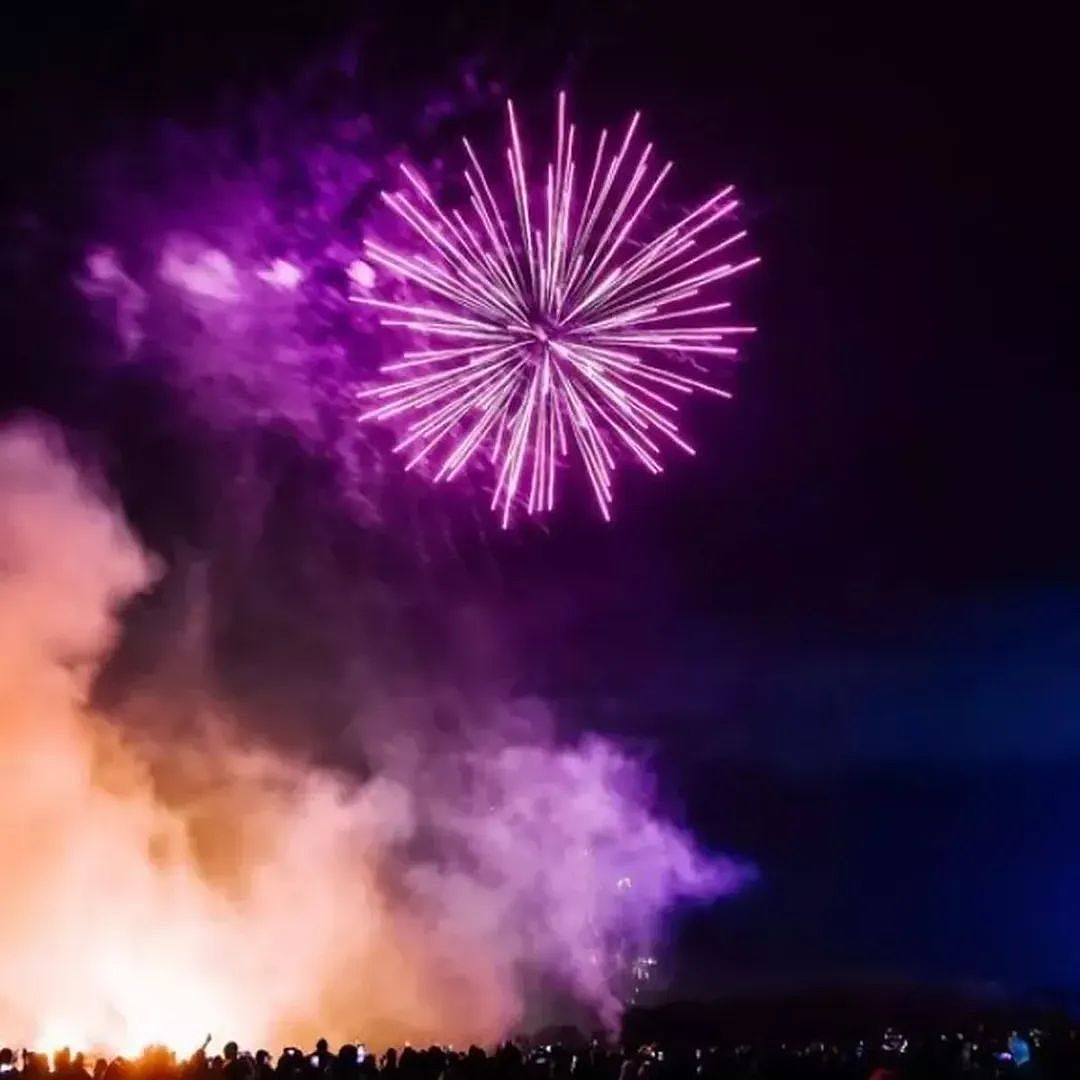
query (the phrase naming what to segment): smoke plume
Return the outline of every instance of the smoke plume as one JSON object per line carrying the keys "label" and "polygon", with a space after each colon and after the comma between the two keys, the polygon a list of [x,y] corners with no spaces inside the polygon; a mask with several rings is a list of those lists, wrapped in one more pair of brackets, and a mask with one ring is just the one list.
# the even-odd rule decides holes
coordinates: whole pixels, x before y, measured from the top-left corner
{"label": "smoke plume", "polygon": [[190,1051],[209,1033],[256,1043],[309,1042],[319,1035],[379,1044],[421,1039],[491,1040],[508,1033],[523,1015],[522,981],[529,971],[548,972],[610,1022],[619,1009],[610,987],[612,948],[653,935],[664,909],[679,896],[710,898],[738,887],[744,871],[725,860],[706,858],[687,836],[654,815],[643,769],[599,738],[560,747],[544,732],[512,725],[429,751],[408,740],[408,727],[364,780],[282,749],[237,720],[213,685],[191,686],[182,724],[153,722],[154,711],[176,717],[176,707],[147,675],[136,707],[93,706],[92,688],[123,633],[126,606],[155,588],[165,566],[141,548],[107,491],[67,456],[59,432],[36,421],[0,428],[0,732],[8,761],[0,810],[0,957],[0,1028],[5,1040],[45,1049],[66,1045],[131,1052],[157,1040]]}

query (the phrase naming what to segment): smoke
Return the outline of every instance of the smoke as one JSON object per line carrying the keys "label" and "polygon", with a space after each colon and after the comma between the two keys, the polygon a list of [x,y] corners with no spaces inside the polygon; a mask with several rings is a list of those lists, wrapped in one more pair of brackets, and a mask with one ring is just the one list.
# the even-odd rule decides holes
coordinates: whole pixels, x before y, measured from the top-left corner
{"label": "smoke", "polygon": [[[358,1038],[376,1044],[433,1038],[489,1041],[510,1032],[523,1014],[523,986],[530,970],[550,973],[611,1023],[619,1009],[610,987],[611,959],[625,943],[650,940],[665,909],[679,896],[710,898],[737,888],[746,872],[733,863],[703,855],[688,836],[655,815],[644,769],[602,739],[559,747],[541,725],[518,720],[450,738],[437,753],[412,737],[403,707],[395,737],[380,744],[365,779],[279,748],[237,716],[210,676],[188,674],[180,706],[170,680],[145,672],[137,695],[105,707],[91,691],[121,639],[129,605],[156,589],[165,567],[142,548],[102,485],[72,462],[56,429],[26,421],[0,430],[0,733],[8,762],[0,804],[0,957],[0,1028],[6,1039],[45,1049],[65,1044],[130,1052],[157,1040],[188,1051],[211,1033],[256,1044]],[[395,730],[394,705],[384,704],[379,730]]]}
{"label": "smoke", "polygon": [[[313,60],[283,86],[241,98],[199,127],[160,123],[142,140],[103,153],[92,169],[93,229],[76,282],[97,318],[118,338],[120,363],[153,366],[220,430],[249,430],[257,424],[286,428],[300,444],[332,461],[340,472],[341,493],[375,520],[387,486],[400,487],[398,462],[386,469],[387,438],[377,439],[357,423],[356,389],[377,375],[385,347],[372,312],[349,302],[350,293],[386,289],[387,283],[361,257],[363,236],[373,224],[393,240],[405,230],[382,208],[378,193],[399,184],[398,165],[410,159],[405,145],[439,152],[457,142],[442,130],[491,105],[496,90],[466,65],[450,87],[421,89],[415,108],[392,121],[384,114],[402,112],[398,101],[391,107],[370,84],[359,50],[346,46],[339,55]],[[440,160],[433,167],[433,182],[445,174]]]}

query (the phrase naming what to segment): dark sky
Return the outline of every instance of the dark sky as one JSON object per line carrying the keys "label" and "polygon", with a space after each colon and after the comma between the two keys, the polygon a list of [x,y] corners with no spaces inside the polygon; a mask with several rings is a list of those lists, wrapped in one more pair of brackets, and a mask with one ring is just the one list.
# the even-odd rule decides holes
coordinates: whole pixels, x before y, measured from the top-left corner
{"label": "dark sky", "polygon": [[[569,85],[586,118],[644,108],[689,193],[722,179],[738,183],[762,266],[740,289],[740,303],[762,329],[748,353],[733,404],[693,412],[701,453],[664,478],[624,481],[614,528],[568,514],[548,532],[463,541],[457,590],[480,574],[486,596],[513,613],[519,682],[559,702],[571,722],[633,732],[655,748],[671,798],[712,842],[746,851],[762,865],[762,884],[727,911],[693,920],[690,939],[708,943],[709,965],[684,963],[687,986],[710,988],[755,979],[825,980],[839,973],[1055,984],[1080,983],[1080,933],[1073,924],[1080,870],[1073,834],[1080,803],[1080,516],[1076,508],[1078,369],[1065,336],[1076,266],[1062,238],[1076,216],[1063,165],[1071,133],[1063,30],[1015,9],[1004,19],[872,10],[858,17],[672,3],[373,5],[324,5],[309,19],[294,5],[172,7],[100,3],[73,17],[22,4],[2,17],[4,140],[13,197],[49,183],[76,154],[146,118],[199,119],[222,91],[271,82],[358,26],[369,37],[375,85],[399,108],[475,54],[520,98],[545,101],[554,85]],[[0,368],[0,409],[53,402],[60,374],[43,366]],[[147,505],[145,529],[168,511]]]}

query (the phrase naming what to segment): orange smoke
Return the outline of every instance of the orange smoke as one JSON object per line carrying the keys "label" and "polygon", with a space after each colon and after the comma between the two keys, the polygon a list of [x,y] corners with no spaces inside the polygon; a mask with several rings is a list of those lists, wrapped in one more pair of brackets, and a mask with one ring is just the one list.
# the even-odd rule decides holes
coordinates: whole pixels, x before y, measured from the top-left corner
{"label": "orange smoke", "polygon": [[[507,967],[461,950],[389,894],[380,874],[396,841],[410,832],[410,795],[389,780],[360,785],[249,742],[220,715],[208,715],[199,729],[153,743],[88,708],[87,695],[100,665],[115,644],[119,606],[154,583],[156,569],[107,500],[91,488],[42,427],[26,424],[0,432],[0,741],[6,757],[0,804],[0,1042],[47,1050],[63,1045],[128,1053],[160,1041],[183,1053],[201,1044],[207,1033],[255,1044],[309,1043],[318,1035],[378,1044],[430,1037],[489,1040],[505,1032],[518,1008]],[[163,761],[177,780],[166,801],[158,788]]]}

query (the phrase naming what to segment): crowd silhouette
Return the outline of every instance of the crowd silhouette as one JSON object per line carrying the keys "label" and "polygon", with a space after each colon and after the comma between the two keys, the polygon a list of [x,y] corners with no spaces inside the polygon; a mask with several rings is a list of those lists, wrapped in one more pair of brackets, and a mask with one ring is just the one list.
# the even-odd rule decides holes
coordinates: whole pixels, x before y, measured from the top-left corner
{"label": "crowd silhouette", "polygon": [[351,1043],[332,1051],[323,1039],[310,1051],[288,1046],[275,1058],[268,1050],[242,1051],[235,1042],[226,1043],[219,1054],[208,1053],[209,1042],[185,1059],[162,1047],[146,1049],[138,1058],[90,1059],[65,1049],[51,1056],[26,1050],[0,1049],[0,1072],[22,1073],[18,1080],[771,1080],[904,1080],[917,1077],[980,1080],[996,1078],[1074,1077],[1080,1075],[1080,1042],[1076,1030],[1064,1027],[1055,1031],[962,1034],[953,1032],[910,1040],[892,1029],[871,1039],[842,1043],[743,1045],[616,1047],[598,1039],[576,1045],[505,1043],[490,1053],[475,1046],[463,1050],[446,1047],[390,1049],[376,1056]]}

